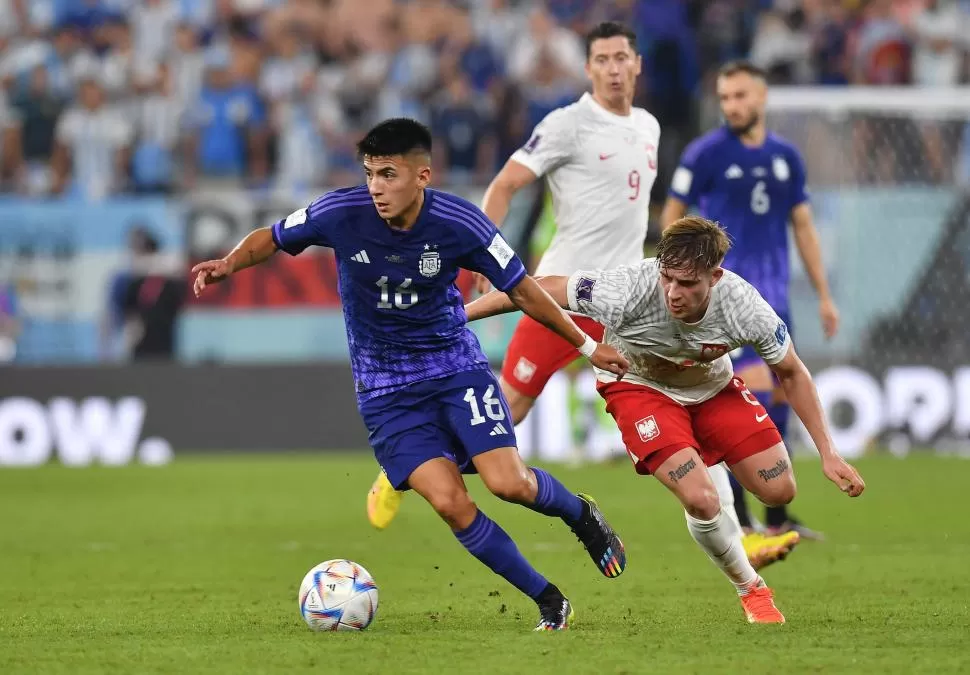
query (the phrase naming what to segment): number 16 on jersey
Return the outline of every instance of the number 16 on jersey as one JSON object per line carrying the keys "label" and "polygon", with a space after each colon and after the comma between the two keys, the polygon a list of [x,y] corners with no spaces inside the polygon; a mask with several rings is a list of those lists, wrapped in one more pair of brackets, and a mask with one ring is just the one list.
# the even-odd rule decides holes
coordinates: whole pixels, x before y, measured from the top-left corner
{"label": "number 16 on jersey", "polygon": [[412,282],[412,278],[405,278],[395,289],[392,303],[389,281],[388,276],[381,276],[376,283],[380,290],[380,299],[377,305],[378,309],[394,309],[405,310],[417,303],[418,299],[417,291],[411,288]]}

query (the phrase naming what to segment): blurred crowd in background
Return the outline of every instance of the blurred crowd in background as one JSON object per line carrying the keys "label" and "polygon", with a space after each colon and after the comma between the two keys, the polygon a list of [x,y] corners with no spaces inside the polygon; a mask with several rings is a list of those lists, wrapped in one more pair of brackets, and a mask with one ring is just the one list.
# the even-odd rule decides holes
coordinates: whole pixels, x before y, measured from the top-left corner
{"label": "blurred crowd in background", "polygon": [[747,55],[770,72],[773,82],[799,84],[953,86],[967,80],[970,2],[937,0],[379,0],[0,0],[0,191],[32,195],[59,194],[94,199],[120,193],[165,193],[213,183],[291,194],[360,180],[352,145],[365,128],[382,118],[406,114],[431,124],[439,146],[435,159],[439,185],[484,184],[548,111],[574,100],[585,87],[583,31],[605,18],[627,22],[636,30],[645,65],[637,101],[658,117],[664,129],[666,169],[697,131],[713,123],[702,99],[710,94],[713,69],[728,59]]}

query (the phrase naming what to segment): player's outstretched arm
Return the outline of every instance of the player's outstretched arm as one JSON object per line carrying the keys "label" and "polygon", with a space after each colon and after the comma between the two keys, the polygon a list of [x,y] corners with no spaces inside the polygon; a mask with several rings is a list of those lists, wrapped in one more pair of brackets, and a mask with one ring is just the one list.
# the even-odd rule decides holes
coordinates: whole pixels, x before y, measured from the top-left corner
{"label": "player's outstretched arm", "polygon": [[791,406],[808,431],[820,455],[824,474],[844,492],[853,498],[861,495],[865,488],[865,483],[858,471],[844,460],[837,452],[832,441],[815,385],[807,368],[797,355],[793,346],[789,346],[787,353],[781,361],[770,366],[778,378],[788,400]]}
{"label": "player's outstretched arm", "polygon": [[200,296],[207,286],[224,280],[234,273],[241,270],[263,262],[271,257],[276,252],[277,247],[273,239],[271,228],[260,228],[247,235],[228,255],[221,259],[208,261],[197,264],[192,269],[192,273],[197,275],[193,286],[196,298]]}
{"label": "player's outstretched arm", "polygon": [[[628,361],[612,347],[596,342],[577,326],[570,316],[564,311],[563,306],[569,306],[566,297],[566,277],[546,277],[542,286],[531,276],[526,276],[516,286],[508,291],[508,298],[526,314],[562,337],[575,347],[597,367],[617,375],[617,379],[622,379],[629,367]],[[546,289],[547,284],[558,297],[554,299]],[[557,281],[545,281],[553,278]]]}
{"label": "player's outstretched arm", "polygon": [[[493,316],[514,312],[520,309],[509,297],[506,293],[498,291],[492,291],[465,306],[468,321],[473,321]],[[533,277],[534,281],[547,292],[558,305],[565,309],[569,309],[568,299],[566,293],[566,288],[568,277],[562,276],[547,276],[543,277]]]}

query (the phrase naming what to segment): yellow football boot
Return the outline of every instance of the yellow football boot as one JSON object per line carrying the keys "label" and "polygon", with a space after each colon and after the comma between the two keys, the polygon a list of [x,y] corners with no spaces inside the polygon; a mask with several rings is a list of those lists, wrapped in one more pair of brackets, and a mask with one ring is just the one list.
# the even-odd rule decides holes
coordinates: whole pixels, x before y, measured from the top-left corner
{"label": "yellow football boot", "polygon": [[367,498],[367,514],[370,522],[376,529],[385,529],[394,518],[399,510],[404,493],[395,489],[390,483],[385,473],[381,471],[372,486]]}

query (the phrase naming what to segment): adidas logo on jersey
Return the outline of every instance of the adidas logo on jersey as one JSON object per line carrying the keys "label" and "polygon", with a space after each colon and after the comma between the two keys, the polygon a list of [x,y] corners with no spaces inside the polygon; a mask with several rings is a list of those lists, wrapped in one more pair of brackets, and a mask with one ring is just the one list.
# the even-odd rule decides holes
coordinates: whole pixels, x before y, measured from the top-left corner
{"label": "adidas logo on jersey", "polygon": [[369,264],[370,262],[369,258],[365,250],[362,250],[350,258],[352,260],[361,263]]}
{"label": "adidas logo on jersey", "polygon": [[744,173],[742,169],[736,164],[732,164],[725,172],[725,177],[729,179],[735,179],[743,177]]}
{"label": "adidas logo on jersey", "polygon": [[505,427],[502,423],[497,423],[490,432],[490,436],[506,435],[509,433]]}

